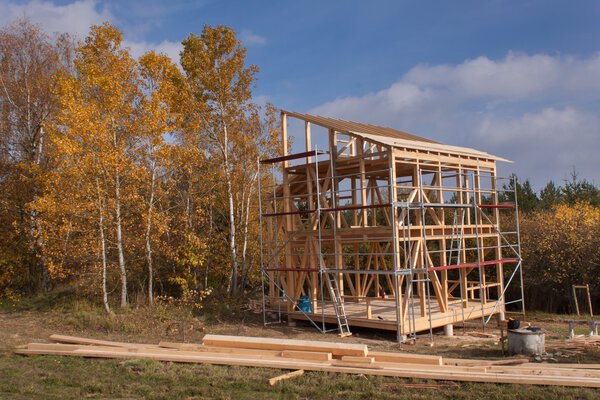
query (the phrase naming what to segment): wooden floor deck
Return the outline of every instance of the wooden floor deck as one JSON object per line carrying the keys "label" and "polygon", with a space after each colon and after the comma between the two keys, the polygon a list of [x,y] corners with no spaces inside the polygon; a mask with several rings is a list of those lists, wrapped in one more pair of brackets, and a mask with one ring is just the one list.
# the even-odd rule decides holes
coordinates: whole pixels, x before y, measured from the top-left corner
{"label": "wooden floor deck", "polygon": [[[347,317],[350,326],[396,331],[397,327],[396,318],[396,305],[394,299],[371,299],[370,301],[354,302],[346,301],[344,304]],[[480,301],[470,299],[466,308],[461,308],[460,300],[450,301],[448,312],[441,312],[436,302],[432,300],[431,305],[431,327],[436,328],[451,324],[456,324],[465,321],[486,317],[493,313],[503,311],[500,305],[494,310],[497,301],[484,302],[483,309]],[[410,331],[421,332],[430,329],[430,320],[428,316],[421,316],[419,300],[415,299],[413,303],[414,315],[414,321],[405,320],[401,326],[402,333],[407,335]],[[337,324],[335,313],[331,302],[325,302],[324,313],[318,308],[309,316],[317,323],[324,321],[331,324]],[[303,312],[296,311],[287,313],[289,318],[294,320],[308,320],[307,316]],[[409,310],[409,318],[411,314]]]}

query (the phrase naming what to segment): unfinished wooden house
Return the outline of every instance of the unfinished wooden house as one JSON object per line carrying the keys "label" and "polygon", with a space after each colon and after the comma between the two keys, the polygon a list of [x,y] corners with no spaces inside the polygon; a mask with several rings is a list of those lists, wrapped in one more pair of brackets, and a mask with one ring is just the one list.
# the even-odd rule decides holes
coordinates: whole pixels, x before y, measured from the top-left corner
{"label": "unfinished wooden house", "polygon": [[[334,328],[347,335],[354,326],[396,331],[399,342],[414,337],[416,333],[479,318],[486,325],[494,314],[503,313],[508,304],[523,305],[518,217],[514,182],[496,177],[496,161],[508,161],[475,149],[447,145],[393,129],[331,118],[281,111],[283,155],[260,161],[262,255],[265,324],[281,318],[310,320],[322,332]],[[305,151],[289,155],[288,123],[296,118],[295,144],[305,143]]]}

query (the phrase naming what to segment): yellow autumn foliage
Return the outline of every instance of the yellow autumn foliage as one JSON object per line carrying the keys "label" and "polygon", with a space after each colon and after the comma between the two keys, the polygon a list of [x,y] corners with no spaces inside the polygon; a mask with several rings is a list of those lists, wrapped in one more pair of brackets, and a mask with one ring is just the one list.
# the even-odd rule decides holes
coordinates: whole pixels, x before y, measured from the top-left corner
{"label": "yellow autumn foliage", "polygon": [[521,225],[524,266],[524,277],[527,301],[530,308],[541,308],[550,311],[561,311],[566,312],[570,310],[569,302],[571,286],[575,284],[589,284],[595,292],[593,298],[597,299],[597,291],[600,285],[600,208],[579,201],[573,205],[563,204],[557,205],[548,210],[533,212],[523,216]]}

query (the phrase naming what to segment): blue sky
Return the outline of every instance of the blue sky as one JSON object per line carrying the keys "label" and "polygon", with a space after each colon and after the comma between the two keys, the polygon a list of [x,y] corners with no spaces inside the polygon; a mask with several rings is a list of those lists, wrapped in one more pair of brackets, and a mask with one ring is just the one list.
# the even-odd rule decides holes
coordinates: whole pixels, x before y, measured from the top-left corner
{"label": "blue sky", "polygon": [[268,101],[281,108],[389,126],[453,145],[474,147],[516,161],[502,166],[500,171],[530,178],[538,190],[551,178],[560,183],[575,166],[581,176],[599,184],[600,112],[600,1],[221,1],[164,1],[150,0],[116,1],[0,0],[0,24],[4,25],[14,17],[26,15],[49,31],[68,31],[84,37],[90,24],[109,20],[124,30],[126,43],[137,56],[152,47],[177,58],[181,40],[191,32],[200,33],[204,24],[225,24],[234,28],[248,49],[248,60],[260,68],[255,94],[260,102]]}

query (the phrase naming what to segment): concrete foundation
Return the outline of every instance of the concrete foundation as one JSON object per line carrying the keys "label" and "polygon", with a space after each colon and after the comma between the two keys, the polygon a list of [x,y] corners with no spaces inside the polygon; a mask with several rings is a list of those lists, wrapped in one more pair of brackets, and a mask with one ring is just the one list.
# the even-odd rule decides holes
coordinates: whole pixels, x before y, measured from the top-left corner
{"label": "concrete foundation", "polygon": [[445,325],[443,329],[444,329],[444,335],[448,337],[450,337],[454,336],[453,333],[453,326],[452,324],[448,324],[446,325]]}

